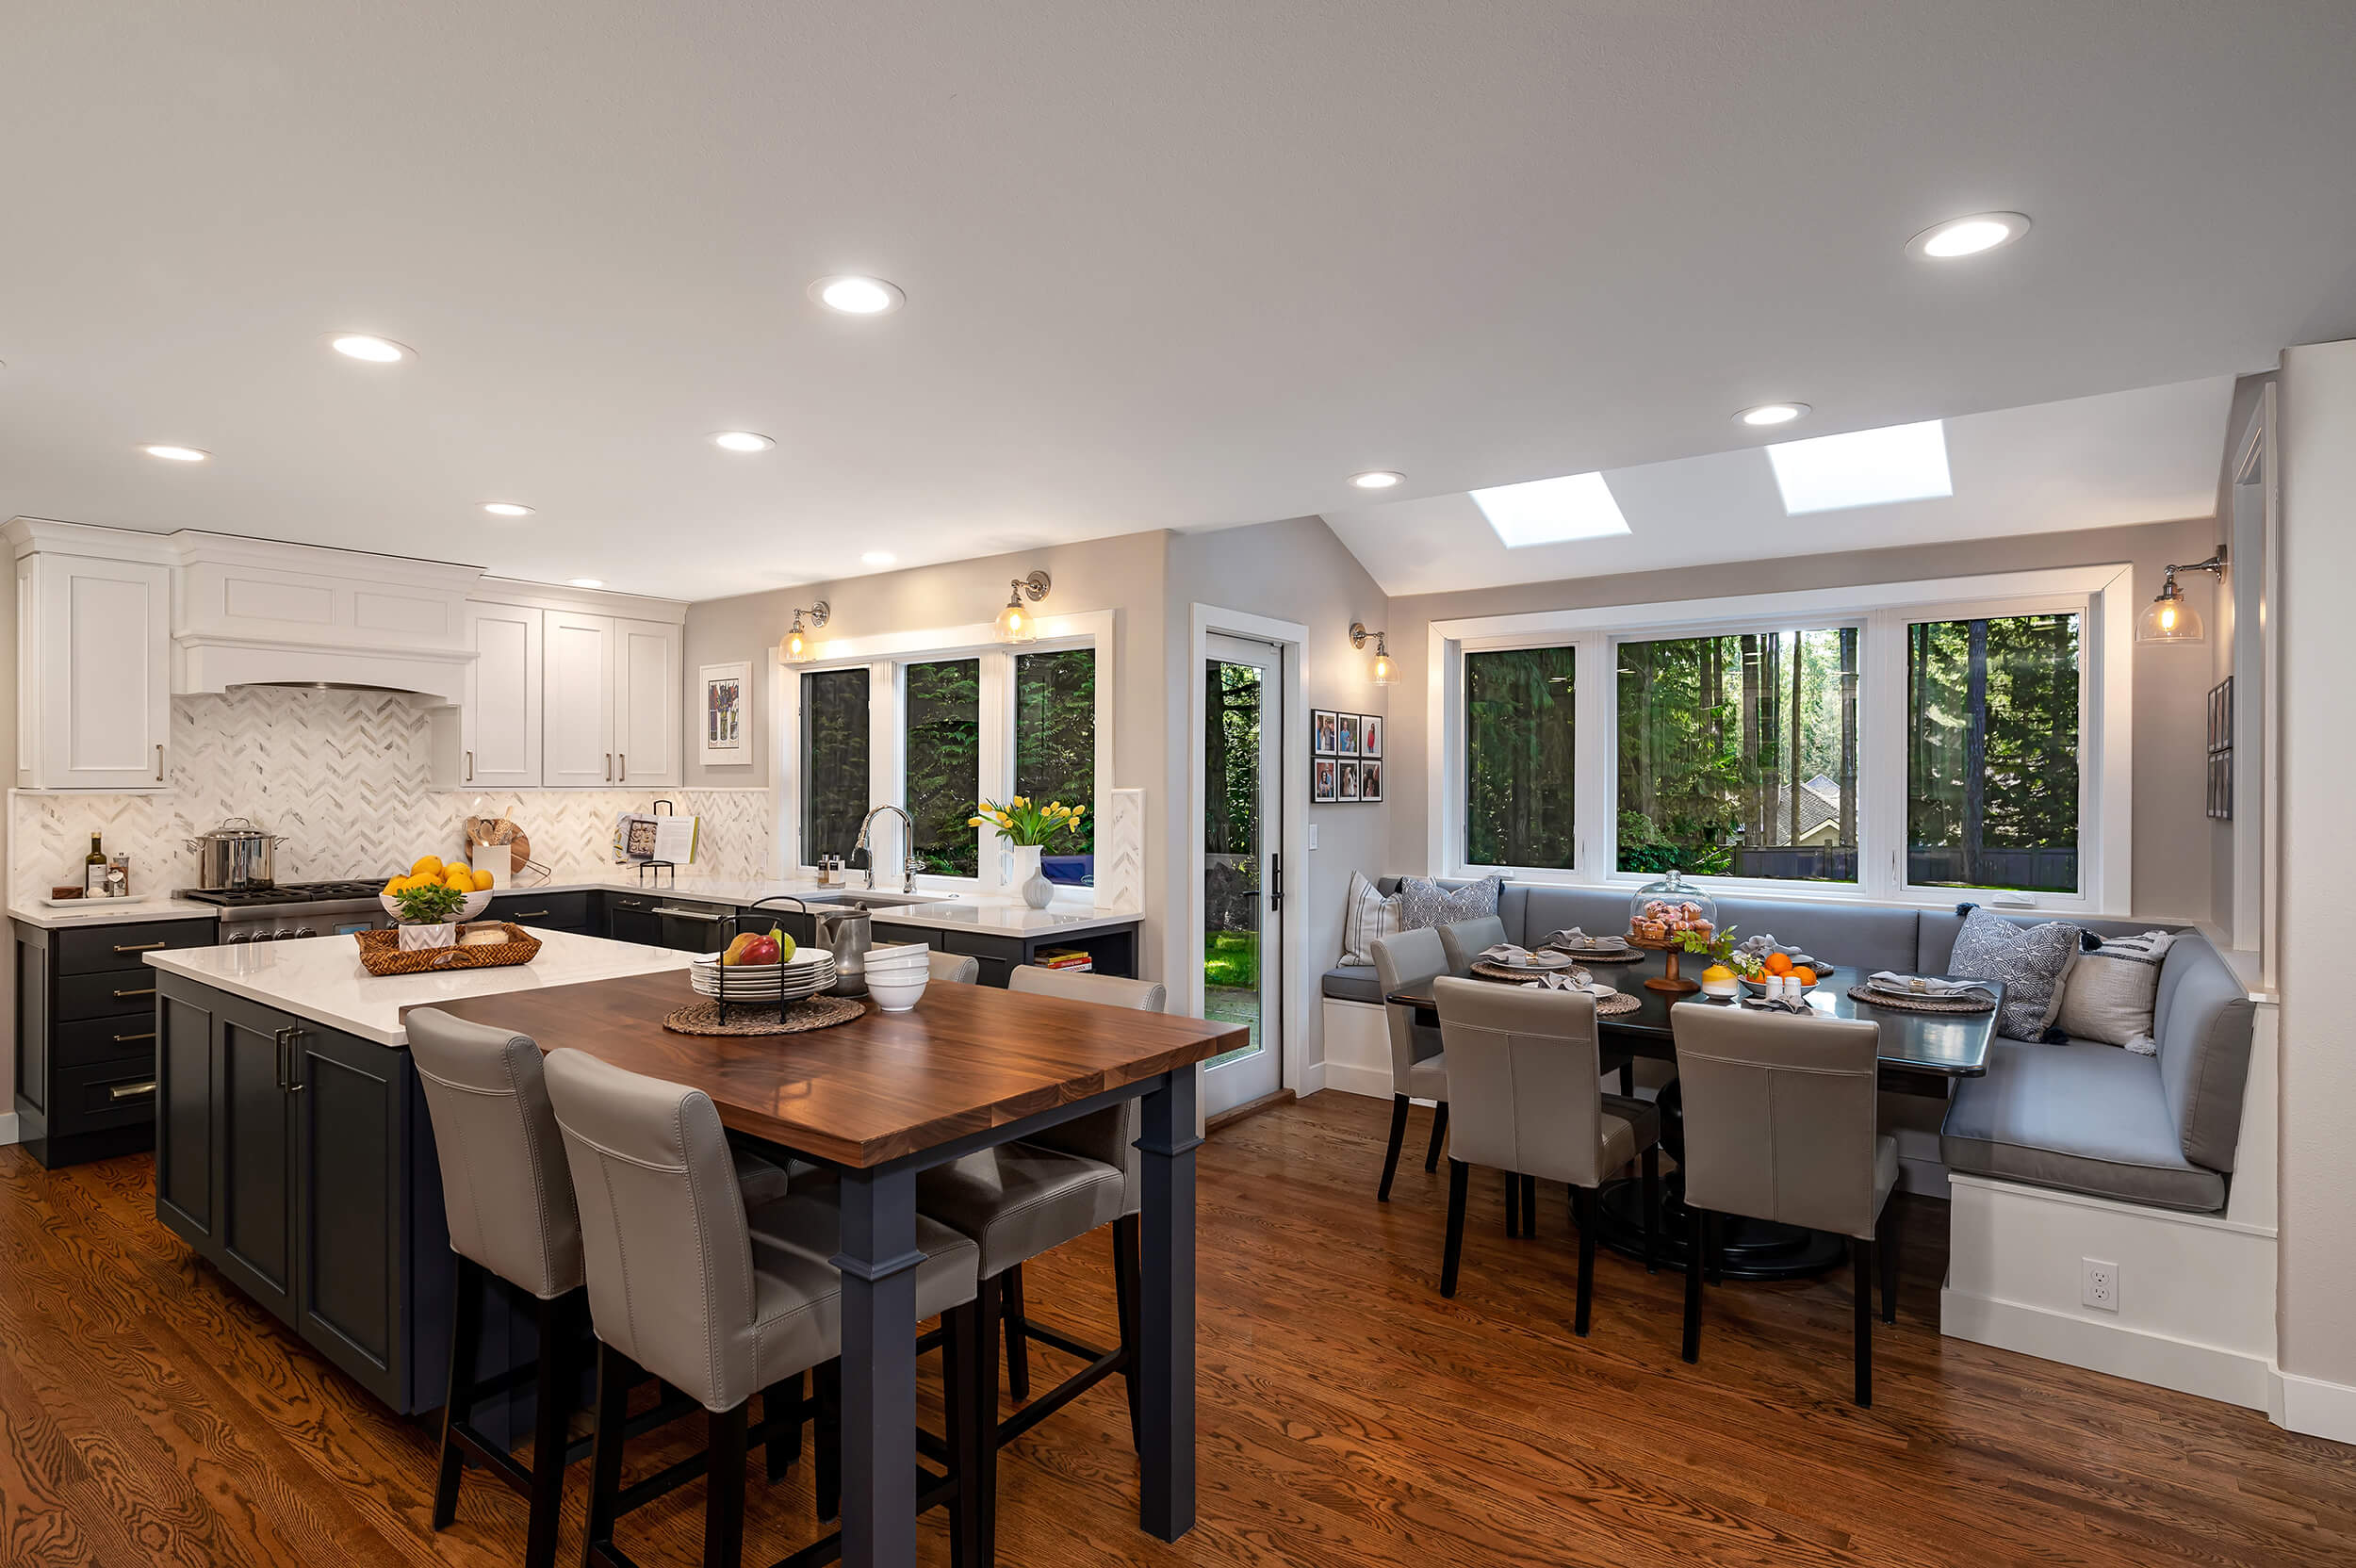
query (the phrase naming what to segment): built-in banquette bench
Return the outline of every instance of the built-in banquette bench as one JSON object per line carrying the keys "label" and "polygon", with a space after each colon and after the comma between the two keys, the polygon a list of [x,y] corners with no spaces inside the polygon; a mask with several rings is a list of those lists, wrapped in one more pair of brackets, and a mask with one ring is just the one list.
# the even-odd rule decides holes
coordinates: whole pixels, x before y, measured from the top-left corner
{"label": "built-in banquette bench", "polygon": [[[2154,1056],[2085,1040],[2057,1045],[1999,1038],[1985,1076],[1957,1083],[1938,1139],[1938,1154],[1948,1169],[2144,1205],[2204,1214],[2224,1210],[2240,1126],[2254,1011],[2245,988],[2204,937],[2188,930],[2168,951],[2157,988]],[[1718,897],[1719,922],[1746,933],[1763,932],[1863,972],[1944,972],[1962,917],[1951,911],[1844,906],[1808,901]],[[1598,933],[1625,930],[1628,897],[1626,891],[1507,883],[1497,908],[1509,939],[1529,944],[1569,925]],[[1382,1000],[1371,965],[1328,971],[1322,988],[1327,999],[1381,1007]],[[2150,922],[2073,922],[2104,938],[2165,927]],[[2005,917],[2023,926],[2064,916],[2031,914]],[[1385,895],[1397,890],[1396,877],[1378,884]],[[1329,1057],[1336,1032],[1329,1021]]]}

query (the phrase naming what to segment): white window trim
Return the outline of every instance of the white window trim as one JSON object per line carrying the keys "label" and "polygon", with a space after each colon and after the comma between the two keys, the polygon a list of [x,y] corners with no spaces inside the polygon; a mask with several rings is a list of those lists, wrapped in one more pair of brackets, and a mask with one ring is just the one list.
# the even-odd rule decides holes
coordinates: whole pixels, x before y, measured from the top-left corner
{"label": "white window trim", "polygon": [[[905,665],[973,658],[980,662],[978,795],[1005,799],[1013,791],[1013,671],[1017,655],[1088,647],[1095,655],[1095,809],[1101,811],[1112,790],[1115,611],[1038,617],[1039,640],[1016,647],[998,643],[992,623],[917,629],[817,642],[811,662],[789,663],[778,647],[770,649],[774,839],[773,874],[815,878],[818,869],[802,847],[799,757],[801,675],[864,666],[870,673],[870,806],[905,806]],[[1013,896],[1012,858],[992,829],[982,828],[977,879],[924,874],[915,878],[920,889]],[[897,819],[885,819],[878,835],[877,889],[898,885],[890,869],[903,853]],[[1058,890],[1058,898],[1093,903],[1092,889]]]}
{"label": "white window trim", "polygon": [[[1616,643],[1722,631],[1860,626],[1859,882],[1850,885],[1726,877],[1693,878],[1719,892],[1834,902],[1937,906],[1956,902],[1957,890],[1909,886],[1904,882],[1906,625],[1925,619],[2071,611],[2081,613],[2080,894],[2020,893],[2029,906],[2067,913],[2125,915],[2132,907],[2133,628],[2135,606],[2133,565],[2117,564],[1895,583],[1435,621],[1428,628],[1426,784],[1430,802],[1426,864],[1448,878],[1503,874],[1519,882],[1632,889],[1649,878],[1610,869],[1616,855],[1617,681],[1591,674],[1616,669]],[[1575,867],[1569,870],[1467,865],[1464,858],[1463,654],[1540,645],[1576,647]]]}

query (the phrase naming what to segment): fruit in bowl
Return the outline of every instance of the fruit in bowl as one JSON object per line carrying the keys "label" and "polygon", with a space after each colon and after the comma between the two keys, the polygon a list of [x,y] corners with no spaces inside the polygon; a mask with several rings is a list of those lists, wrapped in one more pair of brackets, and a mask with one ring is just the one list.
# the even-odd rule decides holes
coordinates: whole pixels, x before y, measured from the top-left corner
{"label": "fruit in bowl", "polygon": [[767,933],[743,933],[734,938],[721,956],[721,964],[726,967],[762,966],[777,965],[791,959],[796,951],[796,945],[793,938],[775,926]]}
{"label": "fruit in bowl", "polygon": [[419,857],[408,874],[390,878],[382,890],[380,901],[388,913],[404,924],[436,924],[474,919],[490,902],[491,874],[486,871],[477,871],[463,862],[444,863],[437,856]]}

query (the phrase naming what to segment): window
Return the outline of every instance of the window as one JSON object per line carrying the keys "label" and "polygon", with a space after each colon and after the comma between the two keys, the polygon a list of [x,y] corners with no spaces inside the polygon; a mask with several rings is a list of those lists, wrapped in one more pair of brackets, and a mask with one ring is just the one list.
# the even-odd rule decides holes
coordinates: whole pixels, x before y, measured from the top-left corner
{"label": "window", "polygon": [[2080,889],[2080,616],[2054,612],[1908,624],[1907,882],[1912,885],[2074,892]]}
{"label": "window", "polygon": [[1858,628],[1839,628],[1625,642],[1618,645],[1617,870],[1656,874],[1673,868],[1693,874],[1852,883],[1857,880]]}
{"label": "window", "polygon": [[1574,647],[1551,646],[1467,653],[1464,659],[1465,822],[1464,858],[1470,865],[1564,869],[1574,865]]}
{"label": "window", "polygon": [[814,865],[822,853],[848,858],[870,805],[869,669],[858,667],[806,674],[801,678],[802,751],[802,848],[805,863]]}
{"label": "window", "polygon": [[970,825],[977,798],[980,774],[980,664],[977,658],[908,664],[904,671],[904,803],[914,824],[913,852],[926,874],[969,878],[979,875],[979,832]]}
{"label": "window", "polygon": [[1094,883],[1096,737],[1096,656],[1092,648],[1021,654],[1014,661],[1014,792],[1027,798],[1052,800],[1087,808],[1075,833],[1058,838],[1041,857],[1042,871],[1052,883],[1088,886]]}

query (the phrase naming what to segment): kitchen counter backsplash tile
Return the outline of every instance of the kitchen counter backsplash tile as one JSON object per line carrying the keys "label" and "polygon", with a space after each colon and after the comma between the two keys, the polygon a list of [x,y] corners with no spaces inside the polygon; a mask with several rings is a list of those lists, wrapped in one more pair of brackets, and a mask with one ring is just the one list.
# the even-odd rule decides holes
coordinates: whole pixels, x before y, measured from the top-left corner
{"label": "kitchen counter backsplash tile", "polygon": [[[613,822],[618,811],[646,809],[656,791],[436,792],[431,787],[429,700],[408,694],[243,687],[226,694],[174,696],[167,792],[150,794],[49,794],[10,791],[10,896],[15,901],[40,897],[59,883],[77,882],[91,831],[101,833],[108,854],[129,854],[136,889],[157,892],[194,885],[196,860],[186,841],[237,815],[284,838],[275,854],[275,876],[286,882],[390,874],[421,854],[463,851],[463,820],[476,814],[508,814],[531,836],[534,858],[564,877],[610,868]],[[670,789],[659,792],[681,812],[703,817],[697,874],[756,878],[768,873],[772,825],[766,790]]]}

